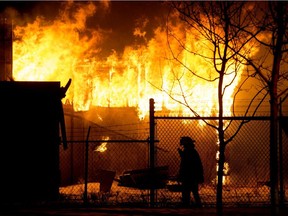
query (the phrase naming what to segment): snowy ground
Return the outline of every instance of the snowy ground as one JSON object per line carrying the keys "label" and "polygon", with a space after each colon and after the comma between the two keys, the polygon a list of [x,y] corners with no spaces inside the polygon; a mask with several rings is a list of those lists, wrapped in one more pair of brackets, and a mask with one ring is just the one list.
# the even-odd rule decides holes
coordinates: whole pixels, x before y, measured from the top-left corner
{"label": "snowy ground", "polygon": [[[120,186],[119,187],[117,182],[113,182],[110,192],[106,193],[100,192],[100,184],[96,182],[88,183],[87,188],[87,197],[89,202],[101,205],[107,204],[112,205],[127,203],[133,204],[134,203],[140,203],[145,204],[149,203],[149,190],[142,190],[135,188],[131,188]],[[269,194],[270,192],[269,187],[265,186],[257,187],[253,188],[241,187],[224,186],[223,191],[223,205],[240,206],[268,205],[270,201]],[[156,190],[155,197],[155,202],[162,206],[180,203],[181,197],[181,192],[174,192],[166,188]],[[85,188],[85,184],[78,184],[60,188],[60,193],[62,198],[67,201],[82,201]],[[216,201],[216,190],[215,186],[209,185],[204,185],[200,187],[199,192],[204,205],[215,205]]]}

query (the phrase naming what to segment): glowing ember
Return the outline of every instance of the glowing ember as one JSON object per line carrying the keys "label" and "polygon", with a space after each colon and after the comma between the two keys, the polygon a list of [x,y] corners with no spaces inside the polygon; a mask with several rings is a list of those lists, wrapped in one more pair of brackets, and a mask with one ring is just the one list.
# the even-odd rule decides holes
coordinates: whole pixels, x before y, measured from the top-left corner
{"label": "glowing ember", "polygon": [[[75,111],[88,110],[90,106],[111,107],[137,107],[139,112],[139,118],[143,120],[149,111],[149,99],[154,97],[156,110],[167,110],[179,113],[192,114],[189,110],[170,98],[164,91],[170,93],[178,100],[183,102],[182,91],[186,93],[186,98],[191,106],[199,115],[208,116],[217,114],[218,110],[217,93],[218,83],[199,80],[183,67],[172,60],[171,52],[167,45],[167,33],[164,27],[157,27],[154,32],[155,36],[144,45],[126,47],[122,55],[115,52],[104,60],[98,55],[103,35],[100,30],[86,28],[86,20],[98,11],[92,3],[81,6],[71,17],[69,6],[62,12],[57,20],[47,22],[44,18],[39,18],[25,26],[14,25],[14,33],[17,39],[13,44],[13,71],[14,79],[20,81],[59,81],[66,83],[71,77],[72,83],[67,93],[65,99],[72,101]],[[204,76],[217,76],[216,71],[213,72],[213,66],[197,56],[182,51],[179,55],[187,64],[189,68]],[[186,40],[187,45],[196,50],[205,45],[201,36],[194,32],[184,32],[180,30],[180,24],[175,24],[173,32]],[[225,90],[224,99],[225,114],[229,114],[232,103],[233,90],[238,83],[238,76],[233,83]],[[134,37],[145,37],[145,31],[137,27],[134,32]],[[179,42],[169,39],[170,46],[175,50],[179,49]],[[231,77],[225,80],[227,85],[235,76],[231,72]]]}
{"label": "glowing ember", "polygon": [[[104,142],[102,143],[98,146],[96,147],[94,151],[97,152],[105,152],[107,149],[107,145],[106,147],[107,143],[108,142]],[[105,137],[101,140],[109,140],[109,137]]]}

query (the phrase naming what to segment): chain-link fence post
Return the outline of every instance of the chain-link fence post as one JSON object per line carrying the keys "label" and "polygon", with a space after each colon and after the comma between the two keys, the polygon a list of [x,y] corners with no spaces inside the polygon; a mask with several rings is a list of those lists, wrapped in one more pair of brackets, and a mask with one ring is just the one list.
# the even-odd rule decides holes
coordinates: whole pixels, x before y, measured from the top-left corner
{"label": "chain-link fence post", "polygon": [[88,191],[87,193],[88,189],[88,161],[89,163],[88,157],[89,153],[88,155],[89,147],[89,139],[90,129],[91,127],[89,126],[87,134],[86,142],[85,151],[85,178],[84,195],[84,203],[87,204],[88,200]]}
{"label": "chain-link fence post", "polygon": [[[149,107],[150,115],[149,120],[150,118],[150,144],[149,148],[150,152],[149,156],[150,156],[149,160],[150,166],[149,165],[150,171],[153,175],[154,174],[155,162],[155,141],[154,143],[155,127],[154,110],[154,99],[151,98],[149,101]],[[153,208],[154,204],[154,200],[155,194],[154,188],[151,188],[150,191],[150,204]]]}

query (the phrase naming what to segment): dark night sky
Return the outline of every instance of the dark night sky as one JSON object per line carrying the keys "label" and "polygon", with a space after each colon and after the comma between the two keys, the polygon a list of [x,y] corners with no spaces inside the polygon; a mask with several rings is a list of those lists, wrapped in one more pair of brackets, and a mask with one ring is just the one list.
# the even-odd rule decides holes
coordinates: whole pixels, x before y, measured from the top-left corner
{"label": "dark night sky", "polygon": [[[141,27],[141,23],[148,18],[148,24],[144,29],[146,32],[146,39],[153,37],[153,28],[164,24],[167,14],[167,9],[163,2],[151,1],[110,1],[109,11],[101,6],[100,1],[92,1],[96,4],[97,8],[95,15],[87,20],[87,26],[93,28],[100,29],[105,32],[110,32],[106,35],[106,40],[104,45],[106,48],[106,52],[110,52],[112,49],[121,52],[126,45],[140,44],[145,41],[138,38],[136,42],[133,36],[133,31],[135,27]],[[17,17],[17,25],[25,25],[29,22],[33,22],[38,15],[44,17],[48,20],[56,19],[61,7],[62,1],[0,1],[0,13],[2,16],[9,11],[10,16],[12,11],[14,11],[14,17]],[[76,1],[73,3],[87,3],[84,1]],[[13,10],[7,10],[7,8],[13,8]]]}

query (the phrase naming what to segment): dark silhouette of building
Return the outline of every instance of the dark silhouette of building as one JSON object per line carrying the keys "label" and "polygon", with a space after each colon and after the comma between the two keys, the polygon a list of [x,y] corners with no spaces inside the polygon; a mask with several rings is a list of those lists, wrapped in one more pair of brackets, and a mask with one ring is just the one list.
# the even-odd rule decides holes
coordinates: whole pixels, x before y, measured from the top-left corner
{"label": "dark silhouette of building", "polygon": [[0,154],[0,171],[1,175],[0,182],[0,186],[1,202],[11,202],[53,200],[58,199],[59,181],[60,177],[59,168],[59,145],[61,144],[60,133],[65,141],[65,129],[63,112],[61,100],[65,95],[67,88],[60,87],[60,82],[26,82],[2,81],[0,84],[0,121],[1,126],[0,133],[0,141],[1,145]]}

